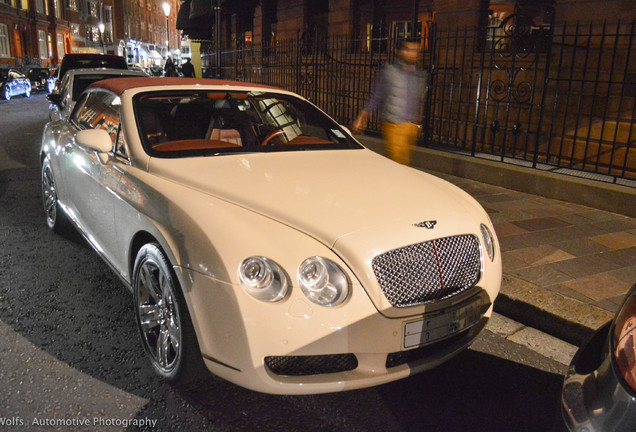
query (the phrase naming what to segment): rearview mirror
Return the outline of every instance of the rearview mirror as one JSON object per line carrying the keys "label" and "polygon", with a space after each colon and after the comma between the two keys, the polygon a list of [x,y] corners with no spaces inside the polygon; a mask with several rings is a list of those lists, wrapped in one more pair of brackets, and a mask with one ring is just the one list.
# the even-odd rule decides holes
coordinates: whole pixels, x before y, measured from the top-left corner
{"label": "rearview mirror", "polygon": [[93,150],[99,153],[107,153],[113,150],[113,143],[107,131],[103,129],[86,129],[78,132],[75,137],[77,144],[85,148]]}

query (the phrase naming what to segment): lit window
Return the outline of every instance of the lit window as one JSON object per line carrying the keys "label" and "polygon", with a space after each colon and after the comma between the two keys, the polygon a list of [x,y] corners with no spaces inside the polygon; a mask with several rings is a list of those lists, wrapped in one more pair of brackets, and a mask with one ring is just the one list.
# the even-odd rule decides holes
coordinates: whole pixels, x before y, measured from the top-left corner
{"label": "lit window", "polygon": [[48,57],[47,44],[47,37],[46,32],[42,30],[38,30],[38,38],[39,54],[41,59],[47,59]]}
{"label": "lit window", "polygon": [[6,24],[0,24],[0,57],[9,57],[10,55],[10,49],[8,35],[8,30]]}
{"label": "lit window", "polygon": [[63,0],[54,0],[55,15],[57,18],[61,18],[62,16],[62,8],[61,1]]}
{"label": "lit window", "polygon": [[46,0],[37,0],[36,3],[36,11],[41,14],[47,14],[48,16],[48,1]]}
{"label": "lit window", "polygon": [[65,53],[64,42],[64,38],[63,34],[59,33],[57,35],[57,46],[58,58],[60,61],[63,57]]}

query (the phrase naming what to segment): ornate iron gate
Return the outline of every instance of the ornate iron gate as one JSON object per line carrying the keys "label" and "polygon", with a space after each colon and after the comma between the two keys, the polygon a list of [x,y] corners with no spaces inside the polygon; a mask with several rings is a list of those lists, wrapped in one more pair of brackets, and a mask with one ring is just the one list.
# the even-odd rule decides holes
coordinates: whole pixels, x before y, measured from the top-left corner
{"label": "ornate iron gate", "polygon": [[[424,134],[420,144],[547,170],[585,176],[636,187],[636,74],[632,54],[636,39],[636,22],[615,24],[615,29],[604,24],[583,26],[564,23],[554,30],[552,7],[543,7],[539,18],[534,10],[531,18],[520,11],[499,21],[493,20],[487,28],[437,28],[433,23],[421,43],[424,49],[423,63],[428,69],[431,80],[423,118]],[[225,51],[223,55],[223,77],[267,84],[294,91],[306,97],[344,124],[351,124],[368,97],[379,69],[394,60],[397,38],[353,39],[346,35],[317,36],[300,32],[296,38],[267,45],[253,45]],[[372,130],[379,130],[377,115],[368,124]]]}
{"label": "ornate iron gate", "polygon": [[427,141],[443,147],[453,147],[468,151],[473,155],[493,155],[500,159],[511,158],[531,161],[537,156],[535,150],[543,117],[544,93],[545,84],[549,72],[553,14],[552,8],[544,11],[544,24],[538,24],[520,11],[501,20],[491,19],[489,26],[481,31],[470,28],[439,30],[434,31],[431,40],[432,49],[430,71],[433,78],[428,121]]}

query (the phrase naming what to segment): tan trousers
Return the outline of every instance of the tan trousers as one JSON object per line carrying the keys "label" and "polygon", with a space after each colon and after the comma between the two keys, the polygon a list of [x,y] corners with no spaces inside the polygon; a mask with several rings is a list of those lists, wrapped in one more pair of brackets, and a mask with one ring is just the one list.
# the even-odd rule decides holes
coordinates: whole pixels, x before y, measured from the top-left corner
{"label": "tan trousers", "polygon": [[398,123],[383,122],[382,127],[383,142],[386,150],[387,156],[394,161],[406,165],[410,165],[411,157],[417,138],[419,132],[419,128],[416,124],[408,122]]}

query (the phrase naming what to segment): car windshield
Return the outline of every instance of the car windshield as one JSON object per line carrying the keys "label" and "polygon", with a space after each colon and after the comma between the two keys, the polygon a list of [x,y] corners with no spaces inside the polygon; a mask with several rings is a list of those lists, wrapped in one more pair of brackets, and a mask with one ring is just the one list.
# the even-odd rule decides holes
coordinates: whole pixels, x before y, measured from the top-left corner
{"label": "car windshield", "polygon": [[153,157],[184,157],[246,152],[255,152],[362,148],[336,123],[308,102],[293,96],[267,92],[227,91],[161,91],[136,95],[133,102],[140,135],[145,149]]}

